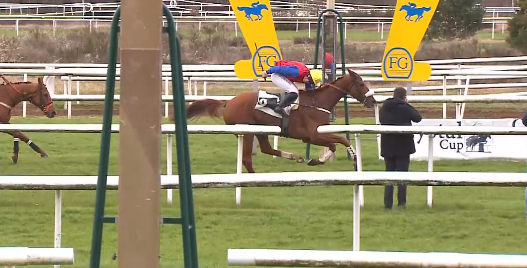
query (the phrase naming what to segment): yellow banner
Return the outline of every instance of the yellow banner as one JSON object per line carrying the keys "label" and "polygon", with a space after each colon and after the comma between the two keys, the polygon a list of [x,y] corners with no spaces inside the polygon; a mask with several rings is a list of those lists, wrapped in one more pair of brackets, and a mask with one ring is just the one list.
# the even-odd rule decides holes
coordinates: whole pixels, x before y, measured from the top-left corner
{"label": "yellow banner", "polygon": [[282,59],[277,36],[274,25],[270,2],[269,0],[230,0],[231,6],[246,42],[251,52],[252,59],[248,60],[241,60],[235,63],[234,70],[237,77],[241,79],[255,79],[260,78],[262,72],[274,66],[275,62]]}
{"label": "yellow banner", "polygon": [[431,66],[427,63],[415,62],[414,57],[434,14],[440,0],[398,0],[397,3],[392,23],[381,64],[382,74],[384,80],[399,81],[427,81],[431,75]]}

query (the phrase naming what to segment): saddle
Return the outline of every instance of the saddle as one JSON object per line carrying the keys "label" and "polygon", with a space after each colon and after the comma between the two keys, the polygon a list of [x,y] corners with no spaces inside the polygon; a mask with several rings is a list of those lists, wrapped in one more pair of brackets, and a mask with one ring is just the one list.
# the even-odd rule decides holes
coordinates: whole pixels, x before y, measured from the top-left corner
{"label": "saddle", "polygon": [[297,97],[295,101],[291,104],[285,107],[284,106],[284,111],[285,117],[275,112],[274,109],[280,102],[281,98],[283,98],[283,95],[278,93],[272,93],[261,90],[259,90],[257,99],[255,109],[263,112],[271,116],[281,119],[281,128],[282,130],[280,136],[286,137],[290,136],[288,134],[289,116],[291,111],[299,109],[299,97]]}

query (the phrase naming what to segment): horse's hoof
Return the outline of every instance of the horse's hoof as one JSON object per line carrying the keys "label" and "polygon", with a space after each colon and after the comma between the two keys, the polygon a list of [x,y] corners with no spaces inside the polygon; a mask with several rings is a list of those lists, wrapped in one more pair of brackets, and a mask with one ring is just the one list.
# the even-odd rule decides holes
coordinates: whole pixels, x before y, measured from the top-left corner
{"label": "horse's hoof", "polygon": [[305,159],[301,157],[297,159],[296,162],[299,163],[304,163],[305,161]]}
{"label": "horse's hoof", "polygon": [[311,159],[308,163],[309,166],[315,166],[320,164],[321,162],[317,159]]}
{"label": "horse's hoof", "polygon": [[14,156],[13,155],[12,160],[13,164],[17,164],[18,160],[18,158]]}
{"label": "horse's hoof", "polygon": [[44,158],[49,158],[49,155],[45,154],[41,154],[41,157]]}

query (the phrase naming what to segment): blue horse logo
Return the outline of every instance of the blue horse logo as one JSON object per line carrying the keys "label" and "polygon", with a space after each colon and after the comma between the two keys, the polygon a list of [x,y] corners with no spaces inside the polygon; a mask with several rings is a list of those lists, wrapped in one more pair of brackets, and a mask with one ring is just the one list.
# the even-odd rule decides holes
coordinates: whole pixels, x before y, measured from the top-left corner
{"label": "blue horse logo", "polygon": [[431,9],[431,7],[419,7],[419,9],[415,3],[413,3],[409,2],[408,5],[403,5],[400,9],[399,11],[406,11],[406,14],[405,19],[408,21],[412,21],[411,17],[416,16],[418,16],[417,17],[414,22],[416,22],[420,20],[423,16],[424,12],[429,12]]}
{"label": "blue horse logo", "polygon": [[253,15],[257,16],[256,20],[262,20],[263,18],[262,13],[261,15],[262,10],[268,10],[268,9],[267,5],[263,4],[260,4],[258,0],[257,2],[252,3],[251,6],[247,7],[237,7],[238,11],[242,11],[245,12],[245,17],[251,21],[253,21],[252,15]]}

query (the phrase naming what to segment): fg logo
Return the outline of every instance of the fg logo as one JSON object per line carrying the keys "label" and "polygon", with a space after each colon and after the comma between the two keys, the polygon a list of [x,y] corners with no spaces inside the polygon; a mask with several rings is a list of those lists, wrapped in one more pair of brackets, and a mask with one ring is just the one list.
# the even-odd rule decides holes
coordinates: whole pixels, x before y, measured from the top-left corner
{"label": "fg logo", "polygon": [[397,47],[393,47],[387,54],[383,61],[383,72],[387,78],[396,79],[409,79],[413,71],[413,63],[412,55],[405,48]]}
{"label": "fg logo", "polygon": [[252,59],[252,63],[253,71],[255,76],[260,77],[262,72],[274,66],[277,61],[281,60],[281,55],[275,47],[271,46],[260,46],[255,52]]}

